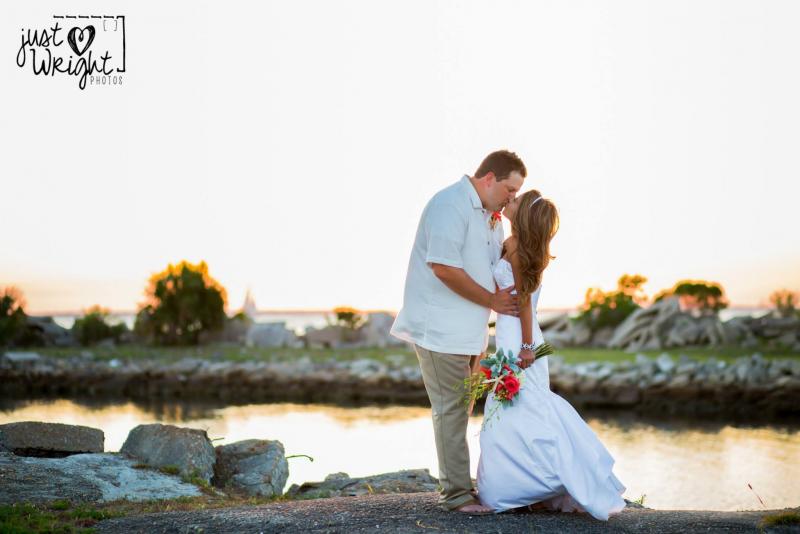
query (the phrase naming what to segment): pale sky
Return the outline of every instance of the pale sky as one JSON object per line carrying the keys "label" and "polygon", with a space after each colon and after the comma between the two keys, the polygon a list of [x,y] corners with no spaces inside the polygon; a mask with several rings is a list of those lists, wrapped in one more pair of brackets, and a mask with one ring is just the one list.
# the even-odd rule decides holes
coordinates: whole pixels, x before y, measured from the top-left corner
{"label": "pale sky", "polygon": [[399,309],[405,273],[419,214],[432,194],[474,170],[486,154],[501,147],[517,151],[530,169],[524,189],[538,188],[560,208],[562,224],[552,248],[557,258],[545,274],[540,307],[576,307],[590,285],[611,290],[622,273],[643,273],[649,295],[686,277],[721,282],[734,306],[761,305],[775,288],[800,289],[800,239],[798,227],[800,120],[800,3],[793,1],[680,0],[467,2],[463,1],[82,2],[73,13],[126,15],[127,68],[122,86],[78,88],[74,76],[40,77],[14,64],[22,28],[45,28],[65,4],[52,1],[0,5],[0,194],[3,212],[0,284],[21,287],[31,312],[80,310],[96,303],[119,311],[136,308],[149,275],[183,259],[208,262],[211,274],[227,288],[232,310],[239,307],[249,286],[259,308],[326,308],[344,304],[366,309]]}

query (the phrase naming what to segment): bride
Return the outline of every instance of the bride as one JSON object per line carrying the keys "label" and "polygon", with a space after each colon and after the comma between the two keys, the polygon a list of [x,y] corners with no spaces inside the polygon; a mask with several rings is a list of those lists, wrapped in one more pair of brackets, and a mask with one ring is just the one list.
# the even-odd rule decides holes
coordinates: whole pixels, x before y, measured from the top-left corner
{"label": "bride", "polygon": [[540,290],[542,274],[550,259],[549,244],[558,227],[558,213],[553,203],[533,189],[508,204],[502,213],[511,221],[512,235],[504,242],[502,258],[495,266],[494,277],[500,289],[514,285],[519,295],[520,316],[498,315],[496,325],[496,347],[517,354],[524,376],[522,388],[511,406],[498,406],[492,392],[487,399],[483,414],[493,414],[480,433],[480,455],[477,478],[478,496],[482,503],[497,512],[522,507],[568,512],[587,512],[597,519],[607,520],[609,515],[620,512],[626,505],[621,495],[626,489],[612,472],[614,460],[591,429],[568,402],[550,390],[547,357],[534,358],[533,348],[544,342],[536,317],[536,308]]}

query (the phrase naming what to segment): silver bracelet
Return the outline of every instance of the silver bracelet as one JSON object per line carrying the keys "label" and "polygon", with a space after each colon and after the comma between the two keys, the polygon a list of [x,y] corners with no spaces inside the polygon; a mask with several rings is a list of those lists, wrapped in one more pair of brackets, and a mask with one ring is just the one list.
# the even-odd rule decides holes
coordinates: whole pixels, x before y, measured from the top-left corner
{"label": "silver bracelet", "polygon": [[534,351],[534,346],[533,344],[523,343],[521,345],[521,350],[527,350]]}

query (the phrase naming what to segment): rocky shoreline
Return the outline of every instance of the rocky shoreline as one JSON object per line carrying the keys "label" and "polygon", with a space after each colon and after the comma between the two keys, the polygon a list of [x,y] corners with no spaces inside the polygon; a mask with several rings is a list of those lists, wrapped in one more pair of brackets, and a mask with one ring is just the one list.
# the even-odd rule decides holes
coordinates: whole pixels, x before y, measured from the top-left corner
{"label": "rocky shoreline", "polygon": [[[235,405],[258,402],[318,402],[344,404],[379,403],[429,405],[418,366],[402,365],[404,358],[388,356],[387,363],[369,359],[315,362],[306,356],[291,362],[248,361],[244,362],[219,362],[190,358],[171,363],[150,360],[122,361],[99,361],[80,355],[67,358],[49,358],[30,352],[9,352],[0,357],[0,397],[10,399],[53,398],[98,398],[142,400],[213,400]],[[768,360],[757,354],[730,362],[713,360],[698,361],[682,356],[675,360],[665,354],[653,359],[640,354],[631,362],[599,362],[568,364],[556,355],[550,356],[551,388],[578,408],[622,409],[645,414],[726,417],[760,420],[800,418],[800,360]]]}
{"label": "rocky shoreline", "polygon": [[[445,512],[436,505],[438,481],[424,468],[351,479],[346,473],[331,474],[323,481],[294,485],[284,494],[288,471],[287,459],[279,440],[251,439],[214,447],[205,431],[160,424],[139,425],[131,430],[120,452],[104,452],[104,433],[99,429],[83,426],[29,421],[0,425],[0,505],[64,503],[79,505],[182,500],[209,495],[224,497],[236,494],[268,499],[242,506],[240,502],[208,509],[201,503],[197,508],[174,512],[148,513],[137,512],[92,523],[97,532],[207,532],[409,532],[430,529],[445,532],[512,532],[544,530],[562,532],[681,532],[701,530],[711,532],[787,532],[796,527],[797,509],[729,512],[652,510],[627,500],[625,511],[606,522],[596,520],[586,514],[516,511],[479,517]],[[787,517],[790,522],[783,526],[767,516]]]}

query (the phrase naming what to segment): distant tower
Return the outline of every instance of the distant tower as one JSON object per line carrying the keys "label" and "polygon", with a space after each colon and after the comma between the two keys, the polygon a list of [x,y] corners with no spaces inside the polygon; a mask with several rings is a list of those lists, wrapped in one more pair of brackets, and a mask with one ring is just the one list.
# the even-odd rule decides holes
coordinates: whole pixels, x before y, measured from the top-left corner
{"label": "distant tower", "polygon": [[246,315],[252,320],[255,321],[255,317],[257,312],[256,305],[251,293],[250,289],[248,287],[246,294],[244,303],[241,311]]}

